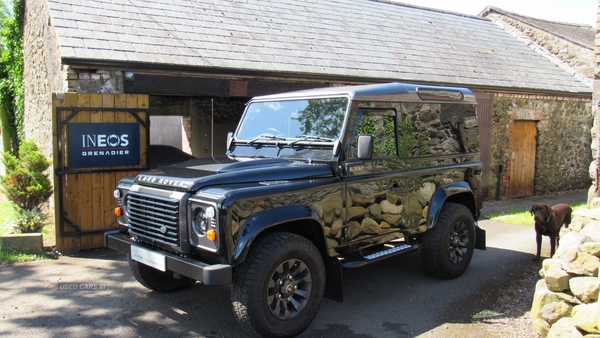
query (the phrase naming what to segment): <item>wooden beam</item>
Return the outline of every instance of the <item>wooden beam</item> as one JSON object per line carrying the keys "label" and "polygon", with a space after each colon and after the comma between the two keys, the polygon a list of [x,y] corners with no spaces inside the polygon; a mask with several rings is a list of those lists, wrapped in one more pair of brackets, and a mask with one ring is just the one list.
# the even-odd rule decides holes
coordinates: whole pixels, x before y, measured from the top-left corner
{"label": "wooden beam", "polygon": [[[322,82],[306,82],[278,81],[247,79],[233,79],[192,77],[156,74],[141,74],[136,74],[133,81],[125,81],[125,93],[159,95],[192,96],[225,97],[241,97],[240,93],[245,93],[248,98],[256,96],[321,87],[326,87],[331,84]],[[232,86],[237,89],[240,83],[247,84],[246,90],[231,92]]]}

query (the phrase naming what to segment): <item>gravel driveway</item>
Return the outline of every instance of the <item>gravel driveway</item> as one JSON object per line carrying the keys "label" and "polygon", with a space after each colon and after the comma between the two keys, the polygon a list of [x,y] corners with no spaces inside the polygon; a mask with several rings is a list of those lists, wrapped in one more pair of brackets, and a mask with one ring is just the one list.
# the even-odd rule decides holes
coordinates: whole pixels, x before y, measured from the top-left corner
{"label": "gravel driveway", "polygon": [[[531,261],[535,247],[533,227],[511,225],[482,219],[480,224],[488,233],[488,251],[476,251],[470,267],[464,275],[454,280],[442,281],[431,278],[422,272],[418,252],[396,257],[355,270],[347,270],[344,275],[345,303],[325,300],[314,322],[301,337],[491,337],[538,337],[530,328],[528,314],[541,261]],[[41,261],[0,267],[0,336],[29,337],[164,337],[168,336],[223,337],[246,337],[236,322],[230,307],[228,287],[206,287],[197,284],[186,290],[168,294],[149,291],[137,283],[130,274],[124,255],[112,250],[95,250],[64,257],[53,261]],[[528,210],[532,203],[586,202],[586,191],[485,204],[483,214],[518,208]],[[548,256],[547,242],[541,254]]]}

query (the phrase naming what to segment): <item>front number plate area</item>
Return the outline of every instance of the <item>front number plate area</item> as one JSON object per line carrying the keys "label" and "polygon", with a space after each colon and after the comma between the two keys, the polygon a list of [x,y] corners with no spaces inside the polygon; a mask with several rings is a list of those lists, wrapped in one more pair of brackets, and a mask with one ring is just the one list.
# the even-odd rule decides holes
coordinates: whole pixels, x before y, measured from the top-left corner
{"label": "front number plate area", "polygon": [[132,259],[161,271],[166,271],[166,258],[164,255],[148,250],[144,248],[132,245],[131,248],[131,257]]}

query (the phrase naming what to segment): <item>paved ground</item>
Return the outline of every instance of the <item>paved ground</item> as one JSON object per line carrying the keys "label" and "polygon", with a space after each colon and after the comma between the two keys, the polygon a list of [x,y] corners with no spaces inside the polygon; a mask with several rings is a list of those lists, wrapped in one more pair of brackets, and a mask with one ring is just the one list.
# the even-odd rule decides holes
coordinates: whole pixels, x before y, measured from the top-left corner
{"label": "paved ground", "polygon": [[[344,275],[345,303],[324,300],[316,319],[302,337],[441,337],[514,337],[515,332],[509,323],[526,315],[533,293],[533,288],[540,262],[531,260],[535,249],[533,228],[484,220],[479,223],[488,233],[488,251],[476,251],[470,267],[462,277],[448,281],[433,279],[422,272],[418,251],[354,270],[347,270]],[[246,337],[234,319],[230,304],[228,287],[208,287],[197,285],[185,290],[169,294],[154,293],[142,287],[131,277],[124,255],[111,250],[95,250],[52,261],[43,261],[0,267],[0,336],[31,337],[163,337],[167,336],[224,337]],[[560,202],[586,202],[586,191],[485,204],[483,214],[518,208],[528,210],[531,204],[540,201],[551,205]],[[492,325],[490,319],[503,318],[509,325]],[[549,250],[546,243],[541,255],[547,256]],[[515,305],[507,310],[506,302]]]}

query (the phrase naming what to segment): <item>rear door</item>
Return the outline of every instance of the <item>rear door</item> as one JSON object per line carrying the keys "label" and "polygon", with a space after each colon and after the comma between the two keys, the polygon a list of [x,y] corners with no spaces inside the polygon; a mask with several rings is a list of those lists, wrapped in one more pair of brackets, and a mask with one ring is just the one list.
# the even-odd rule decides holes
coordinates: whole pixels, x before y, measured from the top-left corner
{"label": "rear door", "polygon": [[509,197],[514,198],[519,197],[532,196],[534,192],[534,185],[536,150],[537,121],[515,121],[510,136],[510,143],[512,150],[509,172],[510,176],[509,185]]}

